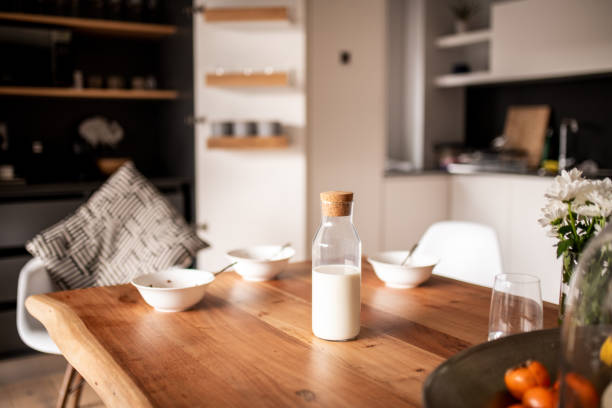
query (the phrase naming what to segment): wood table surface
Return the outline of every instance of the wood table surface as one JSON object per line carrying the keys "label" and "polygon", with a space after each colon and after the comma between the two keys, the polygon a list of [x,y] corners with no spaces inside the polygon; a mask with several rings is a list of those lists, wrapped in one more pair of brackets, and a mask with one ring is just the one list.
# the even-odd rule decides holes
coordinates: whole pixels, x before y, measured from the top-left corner
{"label": "wood table surface", "polygon": [[[91,288],[33,296],[27,299],[26,307],[46,328],[66,358],[83,376],[109,407],[284,406],[332,406],[375,407],[420,406],[422,386],[429,373],[450,356],[472,345],[486,341],[491,289],[435,276],[418,288],[401,290],[388,288],[376,278],[369,264],[363,264],[361,331],[356,341],[330,342],[316,338],[311,331],[311,295],[310,262],[290,264],[277,280],[265,282],[246,282],[233,272],[222,273],[210,286],[203,300],[191,310],[177,313],[159,313],[150,308],[131,285]],[[556,307],[545,304],[544,328],[556,326]]]}

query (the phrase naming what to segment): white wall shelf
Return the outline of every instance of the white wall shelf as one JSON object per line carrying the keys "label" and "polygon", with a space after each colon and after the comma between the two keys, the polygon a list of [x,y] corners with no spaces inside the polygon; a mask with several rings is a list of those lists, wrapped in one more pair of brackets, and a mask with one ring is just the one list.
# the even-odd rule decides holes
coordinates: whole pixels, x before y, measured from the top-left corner
{"label": "white wall shelf", "polygon": [[491,37],[491,30],[485,29],[487,30],[478,30],[457,34],[440,37],[436,40],[436,46],[439,48],[452,48],[466,46],[479,43],[486,42],[490,41]]}
{"label": "white wall shelf", "polygon": [[458,87],[474,85],[480,85],[528,81],[543,80],[561,78],[568,78],[572,77],[612,73],[612,65],[608,68],[604,69],[586,69],[567,71],[521,74],[495,74],[488,71],[478,71],[462,74],[450,74],[437,77],[435,81],[436,86],[443,88]]}

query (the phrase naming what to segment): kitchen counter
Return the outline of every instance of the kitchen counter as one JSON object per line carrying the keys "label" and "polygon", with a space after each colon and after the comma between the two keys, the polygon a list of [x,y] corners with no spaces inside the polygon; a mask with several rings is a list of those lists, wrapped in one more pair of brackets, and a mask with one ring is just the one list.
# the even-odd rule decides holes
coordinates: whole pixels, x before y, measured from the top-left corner
{"label": "kitchen counter", "polygon": [[517,176],[525,176],[542,178],[547,177],[549,178],[555,176],[555,174],[540,175],[537,171],[531,171],[518,173],[508,172],[501,172],[485,171],[470,173],[454,173],[444,170],[419,170],[406,172],[406,171],[391,170],[384,173],[385,178],[399,177],[420,176],[443,175],[473,175],[480,176],[478,175]]}
{"label": "kitchen counter", "polygon": [[[443,170],[421,170],[407,171],[392,170],[384,172],[384,177],[387,178],[402,177],[425,176],[440,176],[447,175],[451,176],[455,175],[470,176],[493,176],[491,175],[500,176],[513,176],[543,178],[552,178],[558,175],[557,174],[549,173],[545,174],[541,174],[536,170],[532,170],[525,172],[481,171],[469,173],[453,173]],[[608,177],[612,177],[612,173],[608,171],[604,171],[600,174],[584,174],[584,177],[591,179],[602,179]]]}

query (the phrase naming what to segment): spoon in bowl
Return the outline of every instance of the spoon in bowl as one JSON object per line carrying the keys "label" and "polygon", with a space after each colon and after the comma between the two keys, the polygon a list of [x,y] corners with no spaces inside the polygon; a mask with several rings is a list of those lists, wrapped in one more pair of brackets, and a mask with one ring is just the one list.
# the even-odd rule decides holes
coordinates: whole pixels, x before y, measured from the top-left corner
{"label": "spoon in bowl", "polygon": [[412,255],[419,244],[417,241],[412,247],[403,261],[400,265],[403,266],[406,264],[411,257],[411,255]]}
{"label": "spoon in bowl", "polygon": [[[266,261],[270,261],[282,253],[284,249],[291,246],[291,243],[285,243],[279,250],[271,256],[263,260]],[[235,261],[227,265],[218,271],[213,273],[215,276],[227,270],[238,263],[238,261]]]}
{"label": "spoon in bowl", "polygon": [[282,253],[284,250],[285,249],[291,246],[291,243],[288,242],[281,246],[281,248],[274,254],[266,259],[264,260],[268,261],[271,261]]}

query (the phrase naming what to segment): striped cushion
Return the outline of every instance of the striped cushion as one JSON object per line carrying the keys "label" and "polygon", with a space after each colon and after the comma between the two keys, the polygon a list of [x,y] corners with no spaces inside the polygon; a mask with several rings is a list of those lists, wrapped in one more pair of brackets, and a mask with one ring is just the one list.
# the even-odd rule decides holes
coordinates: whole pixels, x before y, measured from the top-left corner
{"label": "striped cushion", "polygon": [[126,283],[140,275],[157,271],[174,265],[189,266],[198,251],[208,247],[186,223],[184,219],[146,178],[138,172],[133,163],[129,162],[124,165],[84,204],[71,215],[39,234],[26,244],[27,250],[43,262],[52,280],[63,289],[69,289]]}

